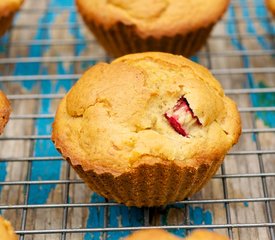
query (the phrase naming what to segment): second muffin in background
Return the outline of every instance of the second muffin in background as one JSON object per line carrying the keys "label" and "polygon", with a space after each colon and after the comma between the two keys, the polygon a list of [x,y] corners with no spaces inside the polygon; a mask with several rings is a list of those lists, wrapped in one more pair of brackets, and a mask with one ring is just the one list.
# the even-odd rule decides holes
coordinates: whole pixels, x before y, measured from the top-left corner
{"label": "second muffin in background", "polygon": [[192,55],[204,45],[213,27],[222,16],[226,10],[229,4],[229,0],[213,0],[209,1],[201,0],[140,0],[136,1],[122,0],[76,0],[77,7],[86,24],[101,44],[110,55],[117,57],[131,53],[151,51],[155,51],[168,52],[176,54],[180,54],[187,57]]}
{"label": "second muffin in background", "polygon": [[223,160],[226,153],[237,141],[241,132],[240,117],[235,103],[225,95],[220,85],[207,69],[183,57],[165,53],[151,53],[127,55],[117,59],[110,64],[100,63],[86,71],[60,103],[54,120],[52,138],[57,148],[92,190],[107,198],[131,206],[158,206],[181,200],[200,190],[216,172]]}

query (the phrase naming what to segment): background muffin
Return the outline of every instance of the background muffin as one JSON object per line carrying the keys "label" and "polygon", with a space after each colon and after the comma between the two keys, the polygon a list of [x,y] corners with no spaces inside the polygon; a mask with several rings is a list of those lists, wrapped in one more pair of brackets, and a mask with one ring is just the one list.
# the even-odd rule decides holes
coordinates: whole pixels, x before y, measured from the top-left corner
{"label": "background muffin", "polygon": [[180,238],[165,231],[161,229],[151,229],[149,230],[142,230],[136,231],[129,236],[124,239],[126,240],[180,240],[183,238]]}
{"label": "background muffin", "polygon": [[168,52],[190,56],[202,47],[216,22],[219,20],[228,7],[229,0],[214,0],[210,1],[200,0],[185,0],[181,1],[175,0],[141,0],[137,1],[119,0],[76,0],[77,7],[85,22],[101,44],[109,54],[116,57],[130,53],[150,51],[157,51]]}
{"label": "background muffin", "polygon": [[10,113],[11,113],[11,109],[10,104],[8,100],[2,91],[0,89],[0,134],[2,133],[5,126],[9,119]]}
{"label": "background muffin", "polygon": [[[151,229],[149,230],[142,230],[134,232],[132,235],[128,236],[125,240],[179,240],[183,239],[171,234],[163,230],[159,229]],[[204,230],[197,230],[193,232],[186,238],[183,238],[186,240],[228,240],[228,238],[219,234],[212,232]]]}
{"label": "background muffin", "polygon": [[14,232],[13,228],[10,223],[10,222],[6,220],[2,217],[0,215],[0,239],[3,240],[18,240],[18,238]]}
{"label": "background muffin", "polygon": [[266,5],[269,11],[274,15],[275,15],[275,0],[266,0]]}
{"label": "background muffin", "polygon": [[0,3],[0,37],[8,30],[12,23],[13,18],[14,14],[18,11],[20,7],[23,2],[23,0],[1,0]]}
{"label": "background muffin", "polygon": [[183,199],[198,191],[212,176],[221,164],[225,154],[237,140],[241,131],[239,114],[233,101],[226,97],[220,85],[214,78],[207,69],[182,57],[164,53],[143,53],[124,56],[116,60],[110,64],[100,63],[87,71],[64,98],[61,102],[54,121],[52,138],[57,148],[70,163],[91,189],[105,197],[127,205],[140,206],[157,206]]}

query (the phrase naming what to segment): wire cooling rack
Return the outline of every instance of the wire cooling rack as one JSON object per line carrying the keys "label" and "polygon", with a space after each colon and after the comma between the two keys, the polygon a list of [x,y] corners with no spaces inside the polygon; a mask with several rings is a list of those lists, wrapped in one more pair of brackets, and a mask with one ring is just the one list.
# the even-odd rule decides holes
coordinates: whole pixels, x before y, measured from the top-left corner
{"label": "wire cooling rack", "polygon": [[111,61],[85,27],[77,14],[72,0],[45,0],[41,1],[25,0],[24,6],[11,29],[0,41],[0,86],[8,95],[13,107],[11,118],[4,135],[0,137],[0,209],[2,214],[12,222],[20,239],[119,239],[134,230],[153,227],[166,229],[178,235],[183,236],[193,229],[208,228],[227,235],[232,239],[275,239],[274,231],[275,171],[275,93],[274,22],[261,0],[234,0],[224,18],[216,26],[207,44],[193,59],[209,68],[222,84],[227,94],[237,102],[242,117],[243,133],[239,142],[227,156],[224,163],[216,175],[204,189],[191,198],[162,208],[128,208],[122,205],[108,201],[90,191],[55,150],[50,140],[51,125],[58,102],[80,76],[86,68],[100,61]]}

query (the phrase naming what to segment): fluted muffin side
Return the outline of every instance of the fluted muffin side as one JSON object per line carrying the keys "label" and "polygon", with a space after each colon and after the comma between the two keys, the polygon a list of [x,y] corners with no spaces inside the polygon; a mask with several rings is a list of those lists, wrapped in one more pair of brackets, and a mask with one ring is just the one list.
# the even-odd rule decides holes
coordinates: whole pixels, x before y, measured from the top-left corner
{"label": "fluted muffin side", "polygon": [[134,26],[125,25],[121,23],[118,23],[108,29],[106,29],[102,26],[94,22],[84,18],[84,20],[89,29],[91,30],[98,41],[109,54],[114,57],[119,57],[131,53],[135,53],[152,51],[163,52],[171,53],[188,57],[192,56],[194,54],[204,46],[211,31],[215,23],[212,24],[206,27],[203,27],[187,34],[177,34],[174,36],[164,36],[160,38],[156,38],[152,36],[147,37],[143,38],[138,34],[136,32]]}

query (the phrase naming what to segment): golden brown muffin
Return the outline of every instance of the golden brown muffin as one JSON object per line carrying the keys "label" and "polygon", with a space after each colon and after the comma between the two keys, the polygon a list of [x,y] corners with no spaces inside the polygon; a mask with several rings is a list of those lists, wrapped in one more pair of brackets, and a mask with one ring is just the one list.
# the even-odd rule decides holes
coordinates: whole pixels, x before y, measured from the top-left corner
{"label": "golden brown muffin", "polygon": [[[151,229],[149,230],[141,230],[135,232],[131,235],[124,239],[126,240],[183,240],[183,239],[171,234],[166,231],[159,229]],[[192,233],[192,234],[186,238],[183,238],[186,240],[228,240],[228,238],[219,234],[212,232],[204,230],[197,230],[193,232]]]}
{"label": "golden brown muffin", "polygon": [[115,60],[111,64],[100,63],[86,71],[61,102],[58,108],[53,126],[52,139],[57,148],[92,190],[109,199],[114,199],[129,206],[158,206],[183,199],[199,191],[218,169],[223,160],[226,153],[237,141],[241,132],[240,117],[234,102],[225,96],[220,84],[207,69],[183,57],[165,53],[152,52],[128,55]]}
{"label": "golden brown muffin", "polygon": [[15,235],[14,230],[12,226],[9,221],[5,220],[4,218],[0,216],[0,239],[3,240],[18,240],[18,238],[16,234]]}
{"label": "golden brown muffin", "polygon": [[2,91],[0,89],[0,134],[2,133],[5,126],[9,119],[10,113],[11,113],[11,109],[10,104],[8,100]]}
{"label": "golden brown muffin", "polygon": [[0,37],[8,30],[12,23],[13,18],[14,14],[18,11],[20,7],[23,2],[23,0],[0,0]]}
{"label": "golden brown muffin", "polygon": [[204,45],[213,27],[222,16],[226,10],[229,4],[229,0],[214,0],[210,1],[200,0],[141,0],[137,1],[121,0],[76,0],[77,7],[86,24],[98,40],[108,53],[115,57],[121,56],[125,54],[140,52],[153,51],[167,52],[189,56],[193,54]]}
{"label": "golden brown muffin", "polygon": [[275,15],[275,0],[266,0],[266,5],[268,9],[272,14],[273,15]]}

